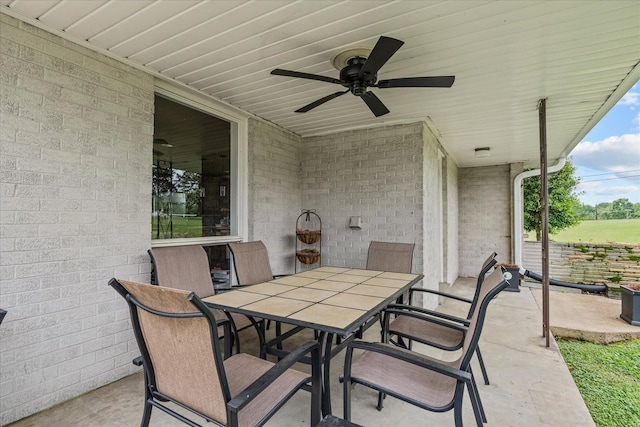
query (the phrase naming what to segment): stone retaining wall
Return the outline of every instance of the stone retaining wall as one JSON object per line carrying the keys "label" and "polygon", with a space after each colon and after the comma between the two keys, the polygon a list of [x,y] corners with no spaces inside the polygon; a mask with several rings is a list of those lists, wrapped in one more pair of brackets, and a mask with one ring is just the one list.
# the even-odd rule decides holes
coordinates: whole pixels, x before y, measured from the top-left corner
{"label": "stone retaining wall", "polygon": [[[550,270],[550,276],[555,279],[573,283],[596,284],[603,283],[614,290],[618,290],[620,284],[640,284],[640,245],[601,243],[566,243],[550,242],[549,248]],[[541,242],[525,242],[523,246],[523,260],[524,268],[537,273],[541,273]]]}

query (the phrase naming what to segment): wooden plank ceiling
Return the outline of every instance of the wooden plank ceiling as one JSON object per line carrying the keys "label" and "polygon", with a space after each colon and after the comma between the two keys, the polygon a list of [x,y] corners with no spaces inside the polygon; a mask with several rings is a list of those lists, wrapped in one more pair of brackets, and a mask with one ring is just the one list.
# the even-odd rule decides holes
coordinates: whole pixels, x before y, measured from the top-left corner
{"label": "wooden plank ceiling", "polygon": [[[547,98],[549,159],[565,156],[640,76],[640,1],[255,1],[137,0],[121,1],[0,0],[1,11],[116,57],[163,78],[181,83],[305,137],[379,125],[426,120],[440,135],[443,146],[461,167],[522,162],[534,165],[538,160],[537,100]],[[358,46],[373,46],[381,35],[403,40],[406,44],[379,70],[378,79],[423,76],[456,75],[452,88],[370,88],[392,112],[377,119],[357,96],[346,94],[304,114],[293,111],[340,88],[329,83],[270,75],[271,69],[280,68],[338,78],[340,73],[332,65],[333,57],[346,49]],[[491,147],[491,155],[485,159],[473,156],[476,147]]]}

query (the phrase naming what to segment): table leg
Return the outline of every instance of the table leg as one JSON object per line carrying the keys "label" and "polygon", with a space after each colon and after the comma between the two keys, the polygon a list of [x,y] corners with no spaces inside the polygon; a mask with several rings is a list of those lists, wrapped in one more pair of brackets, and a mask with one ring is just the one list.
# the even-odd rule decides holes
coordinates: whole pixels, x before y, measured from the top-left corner
{"label": "table leg", "polygon": [[[321,352],[324,347],[324,352],[322,355],[321,367],[322,371],[322,416],[331,415],[330,375],[328,368],[330,367],[329,362],[331,354],[330,347],[331,349],[331,343],[333,339],[333,334],[328,334],[324,331],[316,332],[316,337],[320,346]],[[328,347],[329,352],[326,351]]]}

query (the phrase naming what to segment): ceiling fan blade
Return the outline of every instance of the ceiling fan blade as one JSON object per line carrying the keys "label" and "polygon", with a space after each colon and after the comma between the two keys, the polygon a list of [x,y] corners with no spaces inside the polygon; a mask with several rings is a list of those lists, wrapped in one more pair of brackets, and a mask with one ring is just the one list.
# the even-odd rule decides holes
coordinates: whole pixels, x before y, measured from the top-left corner
{"label": "ceiling fan blade", "polygon": [[295,110],[295,112],[300,113],[308,112],[308,111],[321,105],[331,100],[348,92],[350,91],[348,90],[346,91],[342,92],[336,92],[334,93],[319,99],[297,110]]}
{"label": "ceiling fan blade", "polygon": [[378,117],[389,113],[390,112],[387,108],[382,102],[374,93],[370,92],[366,92],[365,94],[361,96],[361,97],[375,116]]}
{"label": "ceiling fan blade", "polygon": [[333,78],[320,75],[313,74],[279,69],[275,69],[271,71],[271,74],[276,75],[291,77],[307,79],[320,81],[343,85],[342,84],[342,81],[338,79]]}
{"label": "ceiling fan blade", "polygon": [[377,74],[378,70],[397,52],[404,43],[403,41],[383,36],[381,36],[371,52],[369,56],[359,72],[359,76],[361,77],[366,73],[373,74]]}
{"label": "ceiling fan blade", "polygon": [[384,80],[378,81],[377,88],[413,87],[451,87],[455,80],[455,76],[439,76],[437,77],[419,77],[403,78]]}

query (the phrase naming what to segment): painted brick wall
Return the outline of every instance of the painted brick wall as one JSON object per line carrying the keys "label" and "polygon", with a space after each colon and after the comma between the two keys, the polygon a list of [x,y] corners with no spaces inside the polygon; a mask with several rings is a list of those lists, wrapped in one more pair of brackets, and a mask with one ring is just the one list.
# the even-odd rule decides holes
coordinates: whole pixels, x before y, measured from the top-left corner
{"label": "painted brick wall", "polygon": [[106,284],[112,276],[143,281],[149,280],[149,264],[145,251],[150,245],[151,152],[153,124],[153,79],[148,75],[0,13],[0,93],[2,100],[0,162],[0,306],[9,312],[0,329],[0,426],[119,378],[132,371],[131,359],[139,353],[131,332],[125,302]]}
{"label": "painted brick wall", "polygon": [[296,220],[301,210],[300,156],[301,150],[301,138],[296,135],[266,122],[249,119],[249,156],[248,160],[249,190],[249,240],[263,240],[269,251],[270,261],[274,274],[289,274],[294,272],[295,236]]}
{"label": "painted brick wall", "polygon": [[463,277],[476,277],[484,260],[493,251],[498,253],[498,261],[503,262],[511,262],[511,194],[510,165],[505,165],[497,166],[466,168],[459,169],[459,181],[458,185],[459,197],[459,275]]}
{"label": "painted brick wall", "polygon": [[[302,148],[302,207],[316,209],[323,221],[323,264],[365,267],[369,242],[374,240],[416,243],[413,272],[425,272],[424,287],[437,288],[441,268],[423,260],[443,247],[441,242],[433,236],[439,236],[439,224],[430,217],[440,208],[438,198],[438,142],[422,122],[344,132],[330,135],[304,138]],[[348,227],[349,216],[362,216],[362,230],[353,230]],[[429,206],[428,218],[422,200],[437,200]],[[434,306],[436,301],[430,301],[426,305]],[[452,167],[452,176],[456,175],[456,168]],[[457,253],[453,256],[457,263]]]}
{"label": "painted brick wall", "polygon": [[447,261],[446,282],[452,284],[457,278],[459,274],[459,221],[458,223],[459,212],[458,167],[452,159],[448,156],[447,161],[447,213],[446,217],[447,235]]}
{"label": "painted brick wall", "polygon": [[[443,192],[444,192],[441,150],[436,138],[423,122],[421,128],[422,145],[423,198],[421,202],[423,206],[423,265],[420,271],[424,273],[423,287],[431,289],[437,289],[442,278],[442,264],[445,257],[443,239]],[[424,294],[422,304],[426,307],[431,308],[437,306],[437,299],[435,295],[429,294]]]}

